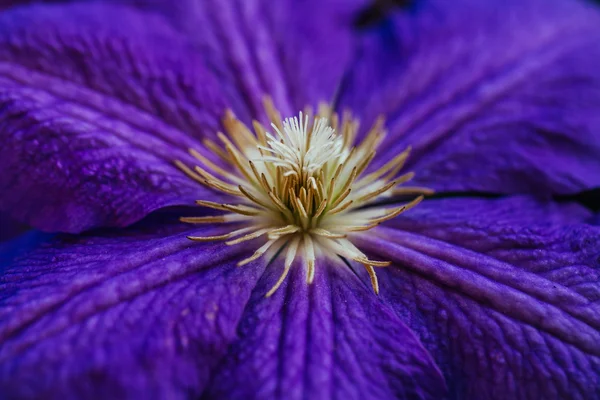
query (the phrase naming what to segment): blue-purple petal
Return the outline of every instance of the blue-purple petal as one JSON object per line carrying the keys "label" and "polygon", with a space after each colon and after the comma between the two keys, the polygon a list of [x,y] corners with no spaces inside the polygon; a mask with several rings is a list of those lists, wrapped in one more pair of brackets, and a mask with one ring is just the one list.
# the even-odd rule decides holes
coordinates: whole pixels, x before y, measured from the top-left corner
{"label": "blue-purple petal", "polygon": [[480,191],[505,194],[532,193],[544,195],[574,193],[600,185],[600,80],[600,12],[595,4],[574,0],[521,0],[461,1],[424,0],[391,14],[380,23],[365,30],[358,61],[349,75],[342,97],[342,105],[352,108],[369,123],[380,113],[387,117],[390,134],[378,159],[381,164],[410,144],[415,149],[409,165],[416,173],[416,182],[441,191]]}
{"label": "blue-purple petal", "polygon": [[185,237],[186,227],[154,224],[111,233],[75,237],[39,238],[37,247],[31,240],[24,240],[17,255],[14,247],[1,252],[0,299],[0,390],[3,398],[35,398],[56,399],[89,398],[197,398],[209,382],[211,372],[236,336],[236,327],[251,293],[265,266],[256,262],[239,269],[235,265],[243,248],[232,248],[222,244],[195,245]]}
{"label": "blue-purple petal", "polygon": [[310,287],[306,283],[306,272],[300,263],[294,265],[289,277],[271,298],[263,297],[281,273],[281,262],[269,266],[248,305],[239,325],[239,339],[231,347],[215,373],[207,394],[208,398],[231,399],[443,399],[446,392],[445,381],[428,353],[404,322],[344,265],[321,260],[317,265],[315,281]]}
{"label": "blue-purple petal", "polygon": [[186,148],[200,146],[196,139],[217,130],[224,105],[215,81],[196,56],[182,57],[190,46],[162,19],[133,9],[95,4],[91,5],[34,6],[13,9],[0,16],[0,122],[1,134],[0,162],[3,172],[0,178],[0,208],[35,227],[46,230],[76,232],[97,226],[123,226],[136,221],[157,208],[179,204],[190,204],[205,191],[179,171],[173,164],[174,159],[190,160]]}
{"label": "blue-purple petal", "polygon": [[354,21],[358,12],[371,4],[370,0],[281,0],[277,1],[263,0],[180,0],[176,2],[169,0],[108,0],[114,2],[135,5],[164,15],[199,51],[209,67],[218,76],[229,105],[244,119],[263,114],[262,95],[269,94],[285,116],[295,115],[307,105],[314,106],[323,101],[328,102],[334,101],[347,70],[352,67],[355,55],[355,36]]}
{"label": "blue-purple petal", "polygon": [[545,204],[522,198],[509,198],[499,200],[453,199],[426,202],[380,230],[378,239],[370,235],[362,244],[373,254],[393,262],[392,266],[379,271],[382,300],[391,305],[415,332],[443,370],[452,398],[487,399],[592,399],[600,394],[600,259],[600,228],[588,224],[590,213],[576,205]]}

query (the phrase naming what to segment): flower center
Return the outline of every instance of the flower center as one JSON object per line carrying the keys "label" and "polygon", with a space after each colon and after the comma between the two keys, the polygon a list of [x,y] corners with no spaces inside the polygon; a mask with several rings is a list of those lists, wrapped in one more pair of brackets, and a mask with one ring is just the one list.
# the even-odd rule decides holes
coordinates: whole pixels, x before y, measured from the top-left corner
{"label": "flower center", "polygon": [[[185,222],[198,224],[207,223],[220,223],[233,225],[224,235],[188,238],[195,241],[225,240],[229,246],[260,238],[264,242],[251,256],[239,262],[240,267],[268,253],[273,254],[283,253],[285,259],[282,274],[267,296],[272,295],[284,281],[294,261],[302,258],[308,284],[314,281],[316,259],[327,257],[337,261],[340,257],[361,263],[368,271],[374,291],[378,293],[379,289],[374,267],[386,267],[390,262],[371,260],[352,243],[352,239],[418,204],[431,190],[419,187],[398,187],[413,177],[414,173],[399,174],[411,150],[406,149],[377,170],[365,173],[384,137],[383,119],[379,118],[360,143],[355,143],[360,123],[346,112],[341,119],[327,105],[321,105],[316,116],[310,110],[282,121],[279,113],[267,98],[265,106],[272,130],[268,130],[257,121],[253,121],[253,132],[228,111],[223,121],[227,135],[218,133],[221,145],[206,139],[205,146],[221,159],[222,163],[216,163],[194,150],[189,151],[202,165],[191,169],[179,160],[175,164],[192,179],[218,192],[231,196],[231,203],[220,203],[198,199],[197,205],[223,211],[222,215],[181,218]],[[395,207],[376,206],[377,201],[396,194],[418,196],[409,203]]]}

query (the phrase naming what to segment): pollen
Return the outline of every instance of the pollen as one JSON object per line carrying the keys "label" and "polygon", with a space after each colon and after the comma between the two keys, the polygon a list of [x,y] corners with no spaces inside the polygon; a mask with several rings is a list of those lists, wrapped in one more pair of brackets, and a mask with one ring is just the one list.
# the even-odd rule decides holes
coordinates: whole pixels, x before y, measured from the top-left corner
{"label": "pollen", "polygon": [[[385,136],[383,117],[379,118],[359,142],[359,121],[346,111],[340,118],[327,104],[320,105],[316,114],[307,108],[296,117],[283,119],[270,100],[266,99],[264,103],[270,126],[266,127],[254,120],[251,129],[235,117],[231,111],[227,111],[223,119],[224,133],[217,133],[218,141],[204,140],[205,147],[216,156],[212,159],[191,148],[190,154],[200,162],[193,169],[179,160],[174,163],[192,179],[220,194],[219,198],[230,198],[227,203],[197,200],[199,206],[219,210],[219,215],[180,218],[183,222],[195,224],[223,224],[225,233],[214,236],[188,236],[193,242],[224,241],[228,245],[236,245],[248,241],[260,242],[253,254],[237,263],[241,266],[267,255],[284,258],[281,276],[265,296],[270,297],[284,282],[295,260],[302,260],[308,285],[313,282],[318,261],[327,258],[336,261],[343,259],[361,264],[368,273],[374,292],[380,293],[375,268],[388,266],[390,262],[371,259],[353,244],[353,240],[371,229],[413,207],[432,191],[426,188],[400,186],[413,178],[413,172],[400,173],[410,153],[409,147],[376,170],[369,167]],[[386,206],[384,201],[396,195],[411,196],[413,200],[401,205]]]}

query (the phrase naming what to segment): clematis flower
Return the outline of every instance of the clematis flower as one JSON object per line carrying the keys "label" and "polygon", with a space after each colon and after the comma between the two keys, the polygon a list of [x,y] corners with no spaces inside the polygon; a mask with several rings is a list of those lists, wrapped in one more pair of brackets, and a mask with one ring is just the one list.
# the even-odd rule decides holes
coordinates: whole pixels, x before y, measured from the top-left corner
{"label": "clematis flower", "polygon": [[[0,13],[0,210],[37,229],[0,248],[0,392],[4,398],[145,398],[588,399],[600,396],[600,227],[592,211],[576,201],[578,193],[600,187],[600,14],[592,4],[571,0],[417,1],[359,29],[354,22],[369,5],[366,1],[184,1],[177,4],[152,0],[19,6]],[[418,202],[431,188],[437,195]],[[271,241],[272,249],[253,255]],[[348,109],[361,125],[343,114]]]}

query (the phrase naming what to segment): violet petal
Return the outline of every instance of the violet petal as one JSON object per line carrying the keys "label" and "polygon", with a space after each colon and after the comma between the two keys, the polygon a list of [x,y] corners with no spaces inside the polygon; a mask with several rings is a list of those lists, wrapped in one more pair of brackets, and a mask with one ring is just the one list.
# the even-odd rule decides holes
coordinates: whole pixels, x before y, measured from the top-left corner
{"label": "violet petal", "polygon": [[400,318],[387,306],[345,266],[323,260],[317,265],[315,281],[311,286],[306,284],[306,272],[300,263],[293,266],[289,277],[271,298],[263,297],[281,274],[281,265],[271,264],[257,287],[240,322],[239,339],[232,346],[216,371],[206,394],[207,398],[236,399],[440,399],[446,394],[444,380],[428,353]]}
{"label": "violet petal", "polygon": [[195,398],[209,382],[210,373],[236,336],[236,328],[250,294],[264,269],[262,263],[253,263],[241,268],[235,267],[241,252],[250,251],[240,246],[230,247],[221,243],[197,244],[188,240],[189,228],[180,226],[146,227],[129,228],[120,232],[75,237],[64,235],[54,239],[42,238],[45,243],[36,245],[30,240],[4,250],[20,249],[21,253],[8,257],[0,251],[1,270],[0,281],[0,391],[3,398]]}
{"label": "violet petal", "polygon": [[263,114],[262,95],[269,94],[284,116],[295,115],[307,105],[314,107],[320,102],[334,101],[346,71],[352,67],[355,54],[355,39],[354,18],[359,11],[371,4],[371,0],[278,0],[177,0],[108,0],[115,2],[135,5],[162,14],[196,46],[209,67],[216,74],[229,106],[244,119]]}
{"label": "violet petal", "polygon": [[73,232],[103,225],[122,226],[134,222],[156,208],[177,204],[189,204],[204,192],[203,188],[178,170],[172,162],[176,158],[188,160],[187,148],[200,146],[193,137],[216,132],[224,107],[214,80],[196,56],[182,57],[189,45],[162,20],[131,9],[95,4],[91,5],[33,6],[9,10],[0,16],[0,128],[1,134],[0,165],[4,171],[0,178],[0,207],[37,228]]}
{"label": "violet petal", "polygon": [[598,397],[600,385],[600,272],[600,228],[587,224],[590,214],[576,205],[560,206],[519,198],[497,200],[454,199],[425,202],[378,231],[380,238],[366,235],[360,244],[375,258],[392,260],[392,267],[378,270],[382,300],[391,305],[415,332],[443,370],[452,398],[487,399],[588,399]]}
{"label": "violet petal", "polygon": [[597,6],[583,1],[561,0],[458,1],[433,0],[415,2],[414,6],[393,13],[379,24],[366,30],[357,64],[349,76],[341,102],[364,117],[367,126],[379,113],[387,117],[390,134],[378,159],[382,164],[410,144],[414,149],[410,167],[416,171],[415,182],[440,191],[482,191],[496,193],[569,193],[600,186],[600,70],[600,13]]}

